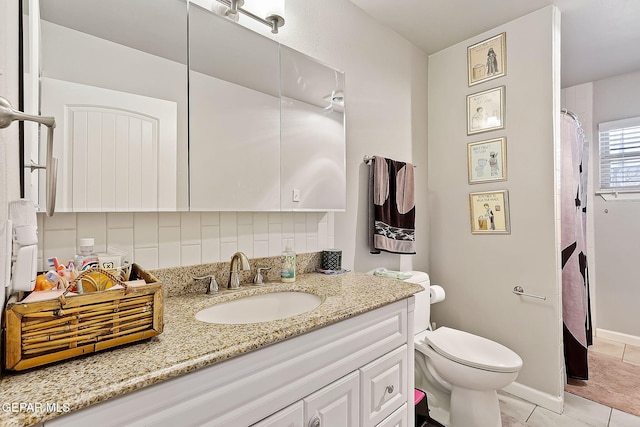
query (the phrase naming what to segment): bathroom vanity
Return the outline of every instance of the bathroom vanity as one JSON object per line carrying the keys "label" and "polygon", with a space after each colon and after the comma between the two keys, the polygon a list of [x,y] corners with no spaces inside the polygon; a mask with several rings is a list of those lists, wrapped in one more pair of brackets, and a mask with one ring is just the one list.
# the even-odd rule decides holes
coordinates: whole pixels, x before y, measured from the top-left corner
{"label": "bathroom vanity", "polygon": [[[44,422],[45,426],[127,425],[182,426],[192,425],[239,426],[413,426],[413,294],[423,288],[405,282],[356,273],[328,276],[313,273],[301,275],[294,284],[275,283],[260,287],[242,286],[240,291],[227,292],[211,297],[199,293],[166,298],[164,333],[149,341],[20,374],[11,374],[2,379],[4,402],[56,402],[71,413],[32,412],[0,413],[0,425],[23,426]],[[269,322],[246,324],[209,324],[194,319],[197,312],[214,304],[256,294],[277,291],[311,292],[322,298],[322,303],[315,309],[303,314]]]}

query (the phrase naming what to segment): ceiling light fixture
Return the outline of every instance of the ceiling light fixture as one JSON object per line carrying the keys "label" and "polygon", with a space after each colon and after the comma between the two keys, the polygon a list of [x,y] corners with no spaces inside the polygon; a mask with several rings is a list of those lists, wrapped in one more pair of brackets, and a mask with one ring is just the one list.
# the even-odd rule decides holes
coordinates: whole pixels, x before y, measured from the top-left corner
{"label": "ceiling light fixture", "polygon": [[239,12],[249,17],[270,27],[273,34],[278,34],[279,28],[283,26],[285,22],[283,16],[284,4],[284,0],[281,0],[268,2],[264,0],[255,3],[257,9],[259,4],[264,5],[268,3],[269,8],[263,10],[265,18],[263,18],[259,15],[251,12],[243,7],[245,3],[245,0],[215,0],[228,7],[224,14],[228,17],[232,18],[238,14]]}

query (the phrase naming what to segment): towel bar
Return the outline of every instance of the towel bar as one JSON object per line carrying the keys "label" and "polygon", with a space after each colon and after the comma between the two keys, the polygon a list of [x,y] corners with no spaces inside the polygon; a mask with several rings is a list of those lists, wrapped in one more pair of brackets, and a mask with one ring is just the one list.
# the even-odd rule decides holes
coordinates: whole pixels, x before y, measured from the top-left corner
{"label": "towel bar", "polygon": [[[368,165],[373,159],[375,157],[373,156],[364,155],[363,160],[364,163]],[[412,166],[415,168],[418,166],[414,165]]]}
{"label": "towel bar", "polygon": [[523,288],[520,286],[515,286],[513,289],[513,293],[518,295],[530,297],[539,299],[546,300],[546,298],[545,296],[541,296],[525,293]]}

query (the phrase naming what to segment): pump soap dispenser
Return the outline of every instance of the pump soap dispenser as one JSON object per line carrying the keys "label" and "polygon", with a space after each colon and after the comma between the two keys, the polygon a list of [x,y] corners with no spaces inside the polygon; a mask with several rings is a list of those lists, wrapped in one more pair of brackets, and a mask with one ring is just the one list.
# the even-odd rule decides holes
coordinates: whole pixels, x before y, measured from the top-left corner
{"label": "pump soap dispenser", "polygon": [[284,250],[281,255],[281,282],[295,282],[296,266],[296,254],[292,248],[291,240],[287,240],[286,246]]}

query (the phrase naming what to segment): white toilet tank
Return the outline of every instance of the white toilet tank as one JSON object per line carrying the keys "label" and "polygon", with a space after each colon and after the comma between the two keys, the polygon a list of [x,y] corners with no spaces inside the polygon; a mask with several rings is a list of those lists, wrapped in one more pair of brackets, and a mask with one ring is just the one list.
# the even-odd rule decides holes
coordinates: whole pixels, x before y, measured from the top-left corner
{"label": "white toilet tank", "polygon": [[429,276],[426,272],[412,271],[409,271],[405,273],[412,275],[404,281],[413,283],[421,286],[426,290],[415,294],[414,331],[414,335],[428,329],[430,323],[430,281]]}

